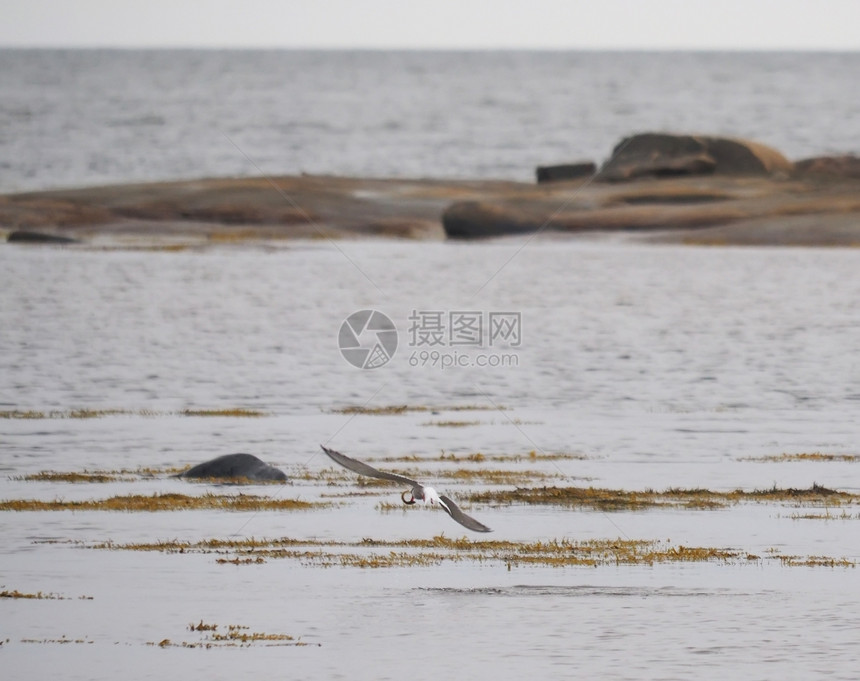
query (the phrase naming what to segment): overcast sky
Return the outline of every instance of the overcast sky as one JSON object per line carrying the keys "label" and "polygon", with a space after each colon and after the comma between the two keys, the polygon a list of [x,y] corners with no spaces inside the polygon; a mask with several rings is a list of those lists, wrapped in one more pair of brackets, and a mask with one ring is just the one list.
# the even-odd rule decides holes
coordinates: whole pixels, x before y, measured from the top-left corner
{"label": "overcast sky", "polygon": [[860,0],[589,0],[582,2],[575,0],[0,0],[0,46],[230,47],[415,48],[684,49],[783,49],[860,50]]}

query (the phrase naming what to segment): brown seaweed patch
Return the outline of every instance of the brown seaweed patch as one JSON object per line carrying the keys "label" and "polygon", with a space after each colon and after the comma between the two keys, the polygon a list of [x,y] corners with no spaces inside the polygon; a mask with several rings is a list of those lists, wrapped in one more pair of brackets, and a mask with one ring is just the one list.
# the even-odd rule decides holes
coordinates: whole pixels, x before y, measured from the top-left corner
{"label": "brown seaweed patch", "polygon": [[409,412],[449,412],[472,411],[503,411],[507,408],[489,405],[461,405],[439,406],[413,405],[390,405],[375,407],[353,405],[344,407],[332,409],[331,413],[345,414],[350,415],[356,414],[365,415],[386,415],[401,414]]}
{"label": "brown seaweed patch", "polygon": [[480,452],[476,452],[460,455],[442,453],[438,459],[445,461],[462,461],[480,463],[488,461],[493,462],[515,462],[528,461],[532,462],[543,461],[572,460],[586,460],[590,457],[580,453],[550,452],[539,452],[534,450],[524,453],[496,454],[487,454]]}
{"label": "brown seaweed patch", "polygon": [[423,409],[413,407],[412,409],[407,405],[386,405],[388,406],[377,407],[355,406],[349,406],[341,408],[332,409],[331,413],[351,415],[389,415],[406,413],[408,411],[423,411]]}
{"label": "brown seaweed patch", "polygon": [[703,489],[683,489],[673,488],[660,492],[651,490],[637,491],[615,490],[590,487],[561,487],[517,488],[513,490],[484,491],[471,494],[468,498],[472,503],[497,504],[509,504],[554,505],[572,507],[588,507],[603,511],[622,510],[637,510],[655,507],[672,507],[708,509],[723,507],[745,502],[790,502],[796,504],[825,505],[860,504],[860,495],[833,490],[814,484],[809,489],[781,488],[775,487],[763,490],[722,492]]}
{"label": "brown seaweed patch", "polygon": [[129,482],[141,479],[148,479],[176,475],[190,468],[190,466],[182,467],[166,467],[162,468],[150,467],[142,467],[135,469],[104,470],[62,471],[45,470],[37,473],[20,476],[12,476],[12,480],[43,482],[94,483],[123,482]]}
{"label": "brown seaweed patch", "polygon": [[124,477],[117,474],[105,472],[91,472],[86,470],[81,472],[71,472],[41,471],[37,473],[13,478],[17,480],[28,481],[53,482],[86,483],[102,483],[124,481],[130,481],[134,479],[133,477]]}
{"label": "brown seaweed patch", "polygon": [[[552,487],[517,488],[512,490],[497,490],[472,493],[468,498],[472,503],[500,504],[553,505],[571,507],[585,507],[605,511],[628,510],[638,510],[660,506],[685,506],[683,498],[676,492],[661,498],[661,494],[650,491],[637,492],[589,487]],[[711,507],[722,505],[698,493],[696,499],[698,507]]]}
{"label": "brown seaweed patch", "polygon": [[467,427],[480,425],[481,421],[473,420],[475,421],[457,420],[440,420],[436,421],[430,420],[432,421],[425,422],[419,425],[425,426],[448,427]]}
{"label": "brown seaweed patch", "polygon": [[[431,471],[406,470],[398,469],[393,472],[415,479],[449,480],[463,482],[480,482],[492,485],[521,485],[565,477],[560,474],[531,470],[514,470],[483,468],[458,468],[453,470],[444,469]],[[315,482],[322,482],[329,486],[354,486],[361,490],[370,489],[389,490],[393,484],[389,481],[365,476],[357,476],[350,472],[343,472],[339,469],[328,468],[314,473],[308,472],[298,475],[294,475],[292,479],[303,479]],[[353,495],[363,496],[368,493],[360,491]],[[353,496],[352,492],[346,496]]]}
{"label": "brown seaweed patch", "polygon": [[120,409],[76,409],[66,412],[62,418],[79,419],[101,418],[107,416],[121,415],[130,413],[126,410]]}
{"label": "brown seaweed patch", "polygon": [[278,510],[307,510],[328,507],[327,503],[239,494],[235,495],[221,495],[210,493],[198,496],[193,496],[171,493],[163,494],[115,496],[105,499],[96,500],[68,501],[60,499],[48,501],[30,499],[0,501],[0,511],[110,511],[145,512],[199,510],[251,511]]}
{"label": "brown seaweed patch", "polygon": [[[549,473],[533,470],[477,469],[459,468],[452,470],[442,470],[421,473],[414,471],[399,472],[403,475],[413,478],[427,478],[435,480],[447,480],[463,482],[479,482],[491,485],[512,485],[563,477],[559,474]],[[353,479],[354,484],[360,487],[379,487],[390,488],[392,484],[388,481],[363,477]]]}
{"label": "brown seaweed patch", "polygon": [[[22,592],[16,589],[12,590],[3,589],[0,593],[0,598],[17,599],[46,600],[70,600],[70,597],[64,596],[54,593],[47,593],[40,591],[34,593]],[[78,596],[77,600],[93,600],[93,596]]]}
{"label": "brown seaweed patch", "polygon": [[157,642],[147,642],[147,645],[165,648],[175,647],[184,648],[203,648],[207,649],[221,647],[248,647],[259,644],[267,646],[300,646],[313,645],[320,646],[321,644],[309,644],[302,641],[300,637],[279,633],[253,632],[249,627],[241,625],[228,625],[219,632],[217,624],[206,624],[201,620],[199,624],[191,624],[188,629],[193,632],[202,634],[199,640],[175,642],[168,638],[163,639]]}
{"label": "brown seaweed patch", "polygon": [[837,514],[828,509],[823,513],[794,513],[789,516],[790,519],[795,520],[842,520],[840,521],[860,519],[860,514],[852,514],[844,510]]}
{"label": "brown seaweed patch", "polygon": [[44,593],[40,591],[35,593],[27,593],[16,590],[4,590],[0,592],[0,598],[17,599],[51,600],[65,600],[65,598],[57,594],[49,593]]}
{"label": "brown seaweed patch", "polygon": [[245,627],[238,625],[228,625],[227,631],[223,634],[219,633],[215,633],[211,634],[211,640],[219,642],[234,642],[240,644],[245,645],[262,641],[286,641],[298,643],[293,635],[256,632],[249,632],[249,627]]}
{"label": "brown seaweed patch", "polygon": [[742,549],[677,545],[667,541],[619,539],[603,539],[580,541],[565,539],[530,542],[503,540],[473,541],[467,538],[450,538],[440,535],[429,539],[383,540],[368,538],[357,541],[298,539],[285,537],[274,539],[213,539],[200,542],[163,542],[121,545],[112,543],[91,545],[86,548],[121,550],[154,551],[178,554],[190,553],[217,554],[217,562],[237,565],[262,563],[274,559],[294,560],[306,566],[325,567],[387,568],[436,565],[447,562],[469,562],[501,566],[509,570],[522,565],[535,565],[553,567],[595,567],[609,565],[652,565],[660,563],[712,562],[734,564],[760,563],[764,560],[777,560],[787,566],[855,567],[855,561],[845,558],[784,556],[773,550],[765,558]]}
{"label": "brown seaweed patch", "polygon": [[479,481],[486,484],[501,485],[519,484],[525,481],[542,480],[563,477],[559,474],[547,473],[534,470],[473,469],[459,468],[455,470],[445,471],[440,471],[434,476],[440,479],[463,481]]}
{"label": "brown seaweed patch", "polygon": [[121,415],[128,415],[148,417],[168,416],[176,414],[192,417],[264,417],[270,414],[259,410],[243,408],[203,409],[186,409],[179,412],[160,412],[151,410],[105,409],[86,409],[81,409],[45,411],[31,410],[0,410],[0,418],[41,420],[50,419],[90,419]]}
{"label": "brown seaweed patch", "polygon": [[92,639],[84,638],[71,639],[64,635],[59,638],[49,639],[51,638],[37,639],[25,638],[20,640],[21,643],[58,644],[67,644],[71,643],[76,644],[91,644],[94,642]]}
{"label": "brown seaweed patch", "polygon": [[808,556],[780,555],[775,557],[784,565],[791,567],[819,567],[842,568],[851,568],[856,567],[856,561],[845,558],[836,558],[825,556]]}
{"label": "brown seaweed patch", "polygon": [[767,455],[756,457],[750,457],[739,459],[743,461],[764,462],[816,461],[829,462],[860,462],[860,454],[835,454],[819,452],[809,452],[807,453],[784,453],[776,455]]}
{"label": "brown seaweed patch", "polygon": [[[443,461],[476,463],[493,462],[514,462],[531,461],[586,460],[590,458],[586,454],[567,452],[540,452],[533,450],[523,453],[510,453],[492,454],[480,452],[472,452],[464,454],[447,453],[443,450],[436,460]],[[413,454],[406,454],[397,456],[363,457],[363,461],[374,462],[425,462],[433,460]]]}
{"label": "brown seaweed patch", "polygon": [[771,489],[755,490],[747,492],[740,490],[728,493],[728,498],[737,497],[741,501],[747,500],[760,501],[795,501],[801,503],[814,503],[840,505],[860,502],[860,495],[834,490],[814,483],[811,487],[806,489],[794,488],[779,488],[774,485]]}
{"label": "brown seaweed patch", "polygon": [[258,418],[268,416],[268,413],[260,410],[241,408],[227,408],[223,409],[186,409],[180,412],[180,415],[194,417],[220,417],[243,418]]}
{"label": "brown seaweed patch", "polygon": [[9,419],[43,419],[47,418],[44,412],[29,410],[2,410],[0,413],[0,418]]}
{"label": "brown seaweed patch", "polygon": [[46,412],[31,410],[22,411],[18,410],[8,410],[0,411],[0,418],[13,419],[87,419],[126,414],[133,413],[127,410],[119,409],[74,409],[67,411],[50,411]]}

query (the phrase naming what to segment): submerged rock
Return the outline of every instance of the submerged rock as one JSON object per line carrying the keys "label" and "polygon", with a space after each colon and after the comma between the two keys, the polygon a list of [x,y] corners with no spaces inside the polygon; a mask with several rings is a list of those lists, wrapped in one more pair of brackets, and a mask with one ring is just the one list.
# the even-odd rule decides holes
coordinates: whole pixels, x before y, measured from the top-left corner
{"label": "submerged rock", "polygon": [[258,481],[287,481],[287,476],[282,471],[264,462],[255,456],[247,453],[236,453],[221,456],[197,465],[177,476],[182,478],[199,479],[243,480]]}
{"label": "submerged rock", "polygon": [[625,138],[614,148],[612,156],[602,166],[596,179],[609,182],[625,181],[643,177],[663,177],[667,176],[720,174],[725,175],[768,175],[781,172],[788,173],[794,169],[793,163],[775,149],[753,141],[726,137],[645,133]]}
{"label": "submerged rock", "polygon": [[449,238],[460,239],[469,239],[528,233],[536,231],[540,226],[540,220],[517,208],[507,205],[499,205],[477,201],[467,201],[452,204],[442,215],[442,221],[445,232]]}

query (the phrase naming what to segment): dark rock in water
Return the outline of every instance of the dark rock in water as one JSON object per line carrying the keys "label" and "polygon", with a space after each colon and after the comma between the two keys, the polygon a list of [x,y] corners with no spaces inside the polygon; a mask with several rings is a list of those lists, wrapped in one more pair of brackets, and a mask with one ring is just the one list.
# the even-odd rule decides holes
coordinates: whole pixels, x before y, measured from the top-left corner
{"label": "dark rock in water", "polygon": [[860,178],[860,157],[851,155],[842,156],[823,156],[800,160],[795,163],[796,172],[800,175],[825,175],[830,176]]}
{"label": "dark rock in water", "polygon": [[7,238],[7,242],[28,243],[42,243],[65,244],[80,243],[75,239],[53,234],[24,230],[17,230],[10,233]]}
{"label": "dark rock in water", "polygon": [[532,216],[514,207],[475,201],[453,203],[443,214],[442,219],[444,229],[448,237],[462,239],[485,238],[533,232],[539,227]]}
{"label": "dark rock in water", "polygon": [[781,172],[790,173],[794,168],[794,164],[773,148],[748,140],[721,137],[654,133],[645,133],[623,139],[615,148],[610,159],[603,164],[596,179],[604,181],[625,181],[643,177],[661,177],[685,175],[767,175]]}
{"label": "dark rock in water", "polygon": [[254,455],[243,453],[236,453],[221,456],[197,465],[177,476],[184,478],[263,481],[287,481],[287,476],[282,471],[265,463]]}
{"label": "dark rock in water", "polygon": [[546,166],[538,166],[536,170],[536,178],[538,183],[542,183],[575,179],[586,177],[593,175],[597,169],[595,163],[588,161],[569,164]]}

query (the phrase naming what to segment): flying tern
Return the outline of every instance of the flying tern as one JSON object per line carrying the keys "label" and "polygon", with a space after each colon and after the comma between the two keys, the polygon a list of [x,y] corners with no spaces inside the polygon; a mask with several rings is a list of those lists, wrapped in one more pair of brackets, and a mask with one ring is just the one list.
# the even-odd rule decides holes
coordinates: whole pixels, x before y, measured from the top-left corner
{"label": "flying tern", "polygon": [[491,532],[491,529],[463,512],[452,499],[446,496],[438,494],[432,487],[425,486],[416,481],[401,475],[376,469],[364,463],[321,445],[324,452],[333,460],[340,465],[358,474],[407,485],[411,488],[401,494],[401,498],[405,504],[412,505],[419,501],[425,505],[438,506],[450,515],[452,519],[470,530],[478,532]]}

